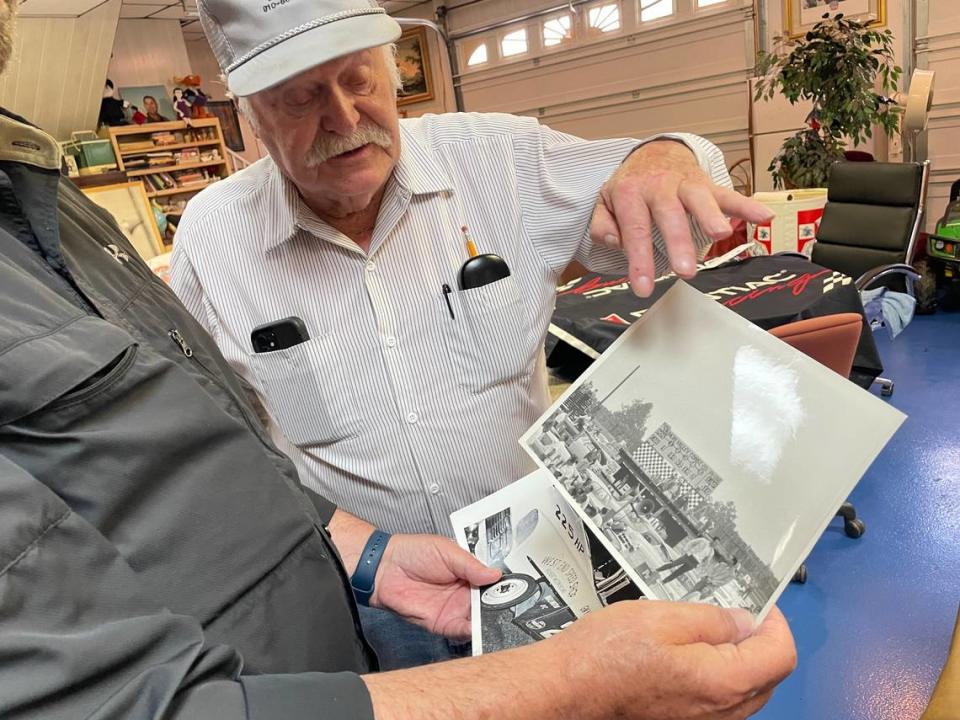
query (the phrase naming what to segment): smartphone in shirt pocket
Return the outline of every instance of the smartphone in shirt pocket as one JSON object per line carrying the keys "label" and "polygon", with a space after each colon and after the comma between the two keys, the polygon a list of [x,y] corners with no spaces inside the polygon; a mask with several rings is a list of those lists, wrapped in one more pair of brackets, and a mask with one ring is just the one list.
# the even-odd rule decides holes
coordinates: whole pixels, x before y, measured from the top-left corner
{"label": "smartphone in shirt pocket", "polygon": [[251,332],[251,343],[255,353],[263,353],[286,349],[309,340],[309,334],[303,320],[295,315],[280,321],[264,324],[257,327]]}
{"label": "smartphone in shirt pocket", "polygon": [[303,320],[298,317],[290,317],[258,326],[251,333],[252,354],[248,356],[253,372],[259,382],[270,415],[286,438],[298,446],[328,445],[357,435],[360,421],[352,410],[357,406],[350,378],[336,378],[344,370],[334,337],[326,334],[311,338]]}

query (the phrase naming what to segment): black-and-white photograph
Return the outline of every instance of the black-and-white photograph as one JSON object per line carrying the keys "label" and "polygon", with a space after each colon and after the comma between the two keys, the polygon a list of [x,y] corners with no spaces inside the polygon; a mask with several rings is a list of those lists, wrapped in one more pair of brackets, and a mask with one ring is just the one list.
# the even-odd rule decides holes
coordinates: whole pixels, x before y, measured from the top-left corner
{"label": "black-and-white photograph", "polygon": [[562,403],[531,438],[528,445],[580,507],[657,597],[670,600],[709,601],[728,607],[742,607],[757,615],[779,584],[769,567],[737,533],[737,510],[734,502],[717,500],[712,494],[723,480],[664,422],[654,428],[647,426],[653,412],[653,404],[622,390],[627,379],[600,395],[592,382],[584,383]]}
{"label": "black-and-white photograph", "polygon": [[615,602],[643,597],[641,593],[618,562],[585,525],[554,486],[547,472],[539,471],[452,516],[460,543],[488,565],[500,569],[503,574],[498,582],[475,591],[473,606],[473,634],[474,654],[480,654],[525,645],[554,635],[585,614]]}
{"label": "black-and-white photograph", "polygon": [[742,607],[762,619],[849,493],[905,416],[682,282],[676,284],[587,370],[532,427],[521,441],[536,462],[554,477],[570,504],[649,598],[705,602],[727,607]]}

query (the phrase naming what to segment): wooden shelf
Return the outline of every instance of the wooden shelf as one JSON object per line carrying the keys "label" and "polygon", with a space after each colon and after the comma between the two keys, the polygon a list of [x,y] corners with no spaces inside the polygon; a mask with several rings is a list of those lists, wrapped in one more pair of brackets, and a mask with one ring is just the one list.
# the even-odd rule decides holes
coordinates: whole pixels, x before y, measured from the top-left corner
{"label": "wooden shelf", "polygon": [[198,183],[183,187],[170,188],[162,190],[146,192],[148,197],[158,197],[186,193],[197,192],[212,184],[218,180],[212,180],[205,183]]}
{"label": "wooden shelf", "polygon": [[134,177],[167,172],[213,166],[225,165],[226,161],[223,159],[193,162],[189,163],[155,166],[145,169],[127,170],[126,173],[128,177]]}
{"label": "wooden shelf", "polygon": [[199,127],[220,127],[217,118],[192,119],[189,124],[178,120],[137,125],[114,126],[110,130],[112,136],[143,135],[168,131],[181,131]]}
{"label": "wooden shelf", "polygon": [[150,148],[133,150],[123,150],[122,143],[118,144],[121,156],[126,157],[138,155],[143,155],[154,152],[188,148],[193,147],[212,145],[219,145],[221,141],[218,139],[208,139],[189,142],[167,145],[156,145]]}
{"label": "wooden shelf", "polygon": [[[229,176],[232,169],[218,118],[192,120],[188,123],[181,121],[173,121],[132,126],[111,127],[109,131],[116,159],[121,170],[126,170],[129,180],[142,183],[147,196],[152,200],[177,196],[162,204],[179,207],[197,193],[219,180]],[[127,170],[124,161],[134,157],[143,158],[153,153],[172,153],[164,158],[173,160],[172,152],[188,148],[217,148],[218,158],[205,161],[201,160],[150,166],[138,166]],[[148,176],[171,173],[178,174],[182,171],[194,171],[203,167],[210,176],[210,180],[155,190],[147,181]],[[156,133],[174,134],[183,138],[194,132],[195,140],[166,144],[152,144],[152,138]],[[123,148],[124,141],[132,143],[150,141],[151,147],[133,148]]]}

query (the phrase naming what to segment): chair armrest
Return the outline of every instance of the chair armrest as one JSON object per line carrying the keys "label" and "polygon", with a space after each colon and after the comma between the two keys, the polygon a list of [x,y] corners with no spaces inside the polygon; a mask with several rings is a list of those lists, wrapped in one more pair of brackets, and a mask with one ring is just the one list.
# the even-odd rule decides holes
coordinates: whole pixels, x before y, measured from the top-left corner
{"label": "chair armrest", "polygon": [[902,263],[896,263],[876,267],[866,272],[855,281],[856,288],[860,291],[866,289],[873,283],[882,278],[892,275],[902,275],[906,278],[907,289],[908,293],[913,297],[913,283],[920,280],[920,275],[916,272],[912,266]]}

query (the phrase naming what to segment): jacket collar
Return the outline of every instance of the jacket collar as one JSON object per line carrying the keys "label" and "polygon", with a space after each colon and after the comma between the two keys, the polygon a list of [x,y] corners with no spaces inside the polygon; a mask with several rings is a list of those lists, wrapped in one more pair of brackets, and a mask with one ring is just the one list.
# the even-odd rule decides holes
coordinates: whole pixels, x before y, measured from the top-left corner
{"label": "jacket collar", "polygon": [[22,163],[47,170],[61,170],[62,154],[60,146],[53,137],[30,124],[22,118],[0,108],[0,160]]}
{"label": "jacket collar", "polygon": [[[263,247],[265,252],[275,249],[293,237],[299,229],[303,229],[319,237],[339,244],[341,240],[338,233],[316,217],[303,201],[293,183],[285,176],[271,158],[268,185],[269,200]],[[400,122],[400,157],[388,182],[382,203],[389,202],[388,194],[399,192],[407,196],[422,195],[453,190],[453,184],[445,168],[430,147],[418,138]]]}

